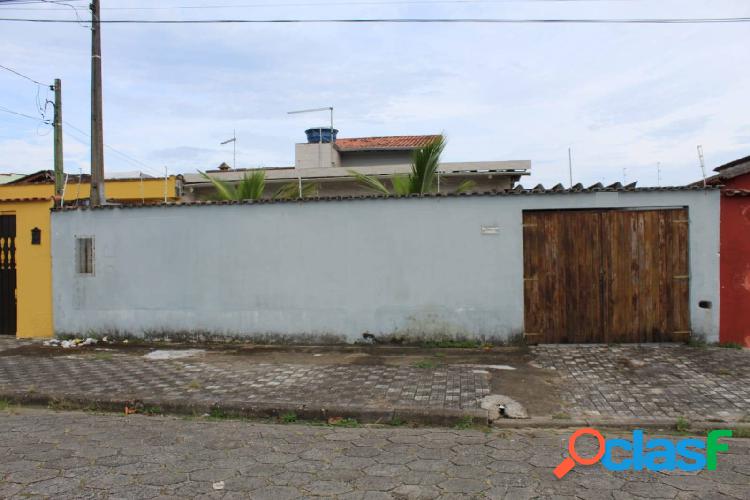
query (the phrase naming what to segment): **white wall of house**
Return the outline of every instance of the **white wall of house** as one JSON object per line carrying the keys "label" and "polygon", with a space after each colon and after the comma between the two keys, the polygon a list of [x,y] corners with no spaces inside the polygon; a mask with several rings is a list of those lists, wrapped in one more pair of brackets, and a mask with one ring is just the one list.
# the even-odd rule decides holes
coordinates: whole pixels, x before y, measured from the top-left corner
{"label": "white wall of house", "polygon": [[[251,337],[359,340],[364,332],[380,335],[459,336],[505,339],[523,332],[524,316],[522,210],[636,207],[688,207],[690,216],[691,314],[692,330],[718,341],[719,295],[719,191],[590,192],[586,193],[294,202],[267,204],[102,209],[55,212],[52,216],[52,227],[55,330],[59,333],[115,332],[137,335],[209,332],[213,334]],[[95,275],[76,275],[75,236],[95,238]],[[499,235],[482,234],[482,226],[497,226]],[[698,308],[701,300],[713,301],[713,309]]]}

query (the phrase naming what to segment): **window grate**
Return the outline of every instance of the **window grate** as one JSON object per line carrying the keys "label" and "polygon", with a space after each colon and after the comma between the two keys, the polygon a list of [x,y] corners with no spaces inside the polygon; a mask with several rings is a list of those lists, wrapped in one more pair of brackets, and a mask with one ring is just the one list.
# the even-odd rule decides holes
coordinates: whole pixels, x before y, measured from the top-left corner
{"label": "window grate", "polygon": [[89,275],[94,275],[94,243],[92,237],[76,237],[76,265],[78,274]]}

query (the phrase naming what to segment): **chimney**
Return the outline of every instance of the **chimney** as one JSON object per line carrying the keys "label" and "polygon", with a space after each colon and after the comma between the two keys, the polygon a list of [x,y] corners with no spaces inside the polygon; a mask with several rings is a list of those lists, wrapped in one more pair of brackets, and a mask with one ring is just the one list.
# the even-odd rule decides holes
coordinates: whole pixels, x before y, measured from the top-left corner
{"label": "chimney", "polygon": [[311,128],[305,131],[307,136],[307,140],[309,144],[314,144],[323,143],[327,144],[333,142],[335,143],[338,132],[337,128],[336,130],[329,127],[320,127],[318,128]]}
{"label": "chimney", "polygon": [[218,168],[218,170],[222,171],[226,171],[231,170],[231,167],[227,164],[224,161]]}

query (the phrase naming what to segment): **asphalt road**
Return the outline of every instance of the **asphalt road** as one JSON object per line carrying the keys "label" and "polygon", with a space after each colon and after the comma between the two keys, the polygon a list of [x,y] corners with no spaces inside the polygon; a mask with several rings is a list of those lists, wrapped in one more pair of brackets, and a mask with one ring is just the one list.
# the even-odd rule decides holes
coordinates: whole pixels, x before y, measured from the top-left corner
{"label": "asphalt road", "polygon": [[[278,500],[319,496],[352,499],[407,498],[615,498],[750,498],[750,440],[730,440],[729,451],[719,456],[718,470],[687,475],[646,472],[634,473],[608,472],[599,465],[576,468],[560,481],[551,472],[564,456],[569,430],[492,431],[391,427],[344,428],[301,424],[267,424],[236,421],[112,415],[13,409],[0,412],[0,498],[180,498],[203,497],[267,499]],[[580,454],[593,453],[593,443],[581,441]]]}

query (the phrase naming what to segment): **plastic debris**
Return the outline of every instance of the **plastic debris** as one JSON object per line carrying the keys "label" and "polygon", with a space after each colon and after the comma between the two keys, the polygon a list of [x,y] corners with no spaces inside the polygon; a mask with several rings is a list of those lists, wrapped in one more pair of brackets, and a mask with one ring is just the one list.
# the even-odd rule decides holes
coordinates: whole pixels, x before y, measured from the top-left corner
{"label": "plastic debris", "polygon": [[155,350],[143,356],[145,359],[154,360],[165,360],[185,358],[203,354],[207,351],[200,349],[187,349],[183,350]]}
{"label": "plastic debris", "polygon": [[213,482],[213,489],[216,490],[223,490],[225,487],[225,482],[223,481]]}

